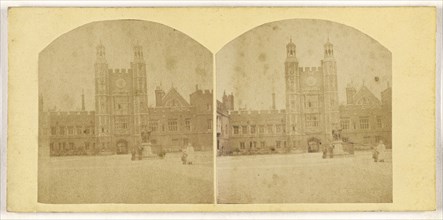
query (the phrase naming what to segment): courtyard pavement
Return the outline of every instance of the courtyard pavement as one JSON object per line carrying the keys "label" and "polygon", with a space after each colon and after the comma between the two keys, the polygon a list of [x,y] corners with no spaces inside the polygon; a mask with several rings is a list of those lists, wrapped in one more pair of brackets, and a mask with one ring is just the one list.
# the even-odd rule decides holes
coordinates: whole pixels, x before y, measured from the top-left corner
{"label": "courtyard pavement", "polygon": [[165,204],[170,203],[213,203],[214,199],[213,188],[213,152],[196,152],[194,165],[182,165],[179,153],[168,153],[164,159],[146,159],[138,161],[130,161],[131,155],[87,156],[55,157],[41,157],[39,162],[38,189],[38,200],[42,203],[147,203]]}
{"label": "courtyard pavement", "polygon": [[297,154],[263,155],[217,157],[217,203],[387,203],[392,202],[392,168],[391,151],[387,152],[387,161],[382,163],[373,163],[371,151],[355,152],[354,156],[323,159],[321,153]]}

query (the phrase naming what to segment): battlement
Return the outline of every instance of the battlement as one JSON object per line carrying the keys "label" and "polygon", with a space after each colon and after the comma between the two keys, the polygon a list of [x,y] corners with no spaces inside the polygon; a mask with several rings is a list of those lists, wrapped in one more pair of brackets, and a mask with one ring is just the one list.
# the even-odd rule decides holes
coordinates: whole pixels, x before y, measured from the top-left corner
{"label": "battlement", "polygon": [[150,107],[149,109],[149,113],[156,114],[163,113],[180,112],[189,112],[191,111],[190,107]]}
{"label": "battlement", "polygon": [[57,116],[61,117],[74,116],[95,116],[95,111],[68,111],[70,112],[62,111],[58,111],[56,112],[50,112],[50,116]]}
{"label": "battlement", "polygon": [[322,72],[322,67],[299,67],[299,72],[302,73],[318,72]]}
{"label": "battlement", "polygon": [[108,73],[111,74],[130,74],[132,73],[132,69],[119,68],[121,69],[115,68],[117,69],[108,69]]}
{"label": "battlement", "polygon": [[246,115],[250,116],[259,115],[270,115],[281,114],[285,114],[286,111],[284,110],[239,110],[241,111],[235,110],[237,111],[230,111],[229,114],[232,115]]}

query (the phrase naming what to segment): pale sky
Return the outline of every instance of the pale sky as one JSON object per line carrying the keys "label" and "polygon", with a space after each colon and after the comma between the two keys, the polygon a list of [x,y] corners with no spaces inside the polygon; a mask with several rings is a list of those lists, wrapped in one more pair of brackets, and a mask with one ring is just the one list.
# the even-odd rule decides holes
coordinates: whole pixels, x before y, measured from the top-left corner
{"label": "pale sky", "polygon": [[[319,67],[323,58],[323,45],[327,42],[328,36],[330,41],[334,46],[334,52],[337,64],[338,85],[339,99],[340,103],[345,103],[345,88],[348,83],[352,83],[357,89],[364,83],[380,100],[380,92],[387,88],[387,81],[392,85],[391,52],[369,36],[351,27],[340,24],[322,20],[295,19],[268,23],[255,28],[234,39],[219,51],[216,55],[217,91],[217,99],[221,100],[224,91],[228,93],[234,92],[235,110],[239,107],[251,109],[269,109],[272,105],[272,93],[273,87],[276,94],[276,109],[284,109],[285,104],[284,63],[286,56],[286,45],[291,37],[296,46],[296,52],[300,67]],[[379,78],[377,82],[374,77]]]}
{"label": "pale sky", "polygon": [[147,71],[148,101],[149,105],[155,105],[154,92],[155,87],[161,84],[166,93],[173,85],[189,103],[189,94],[195,91],[195,85],[199,83],[199,88],[212,90],[213,64],[212,53],[200,44],[181,32],[167,26],[153,22],[132,20],[118,20],[89,23],[73,30],[57,38],[39,54],[39,93],[44,96],[44,109],[52,108],[56,105],[57,109],[66,111],[77,110],[81,109],[81,95],[83,89],[85,94],[86,110],[95,110],[94,93],[94,67],[96,51],[96,46],[101,41],[106,48],[106,56],[109,68],[130,69],[130,63],[133,58],[133,45],[137,43],[143,46],[144,56]]}

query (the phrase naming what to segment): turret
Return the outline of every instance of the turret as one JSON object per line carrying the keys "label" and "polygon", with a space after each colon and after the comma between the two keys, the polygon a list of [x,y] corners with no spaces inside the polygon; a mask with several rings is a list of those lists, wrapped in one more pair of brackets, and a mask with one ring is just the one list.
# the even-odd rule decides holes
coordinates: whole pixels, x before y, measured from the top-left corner
{"label": "turret", "polygon": [[347,104],[355,104],[353,99],[355,94],[356,94],[356,89],[350,84],[348,84],[346,88],[346,94]]}
{"label": "turret", "polygon": [[296,56],[296,45],[292,42],[292,38],[291,36],[290,41],[286,46],[286,51],[287,55],[286,62],[298,62]]}
{"label": "turret", "polygon": [[164,89],[163,91],[161,87],[162,86],[157,86],[155,92],[156,103],[156,107],[161,107],[162,105],[163,100],[162,100],[165,95]]}
{"label": "turret", "polygon": [[230,110],[230,111],[234,110],[234,97],[232,93],[230,95],[226,95],[225,91],[222,98],[222,102],[226,109],[226,110]]}

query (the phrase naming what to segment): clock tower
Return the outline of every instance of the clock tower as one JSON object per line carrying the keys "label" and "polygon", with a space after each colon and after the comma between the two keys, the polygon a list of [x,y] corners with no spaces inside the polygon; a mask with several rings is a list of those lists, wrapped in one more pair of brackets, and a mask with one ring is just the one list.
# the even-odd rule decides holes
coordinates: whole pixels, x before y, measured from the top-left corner
{"label": "clock tower", "polygon": [[99,149],[105,149],[109,148],[111,141],[111,123],[110,100],[110,84],[109,86],[110,78],[108,72],[108,65],[105,54],[105,47],[100,43],[96,48],[95,76],[95,107],[96,111],[95,116],[95,120],[96,124],[95,129],[95,133],[97,138],[96,143],[96,147]]}
{"label": "clock tower", "polygon": [[133,60],[131,63],[132,75],[133,111],[134,119],[133,117],[134,127],[133,134],[135,146],[139,146],[141,143],[141,134],[142,114],[147,112],[147,88],[146,69],[146,65],[143,56],[143,49],[141,45],[138,44],[133,47]]}
{"label": "clock tower", "polygon": [[296,54],[296,45],[292,41],[292,37],[289,42],[286,46],[286,59],[284,64],[285,66],[285,82],[286,86],[285,90],[286,106],[286,122],[287,142],[287,146],[296,146],[299,138],[301,137],[298,135],[302,133],[301,119],[303,110],[299,104],[302,98],[300,80],[299,63]]}
{"label": "clock tower", "polygon": [[336,61],[334,57],[334,53],[333,44],[329,42],[329,37],[327,41],[324,45],[324,58],[321,62],[323,72],[324,90],[324,120],[325,124],[324,128],[327,135],[332,135],[332,129],[339,129],[339,104],[338,97],[337,80]]}

